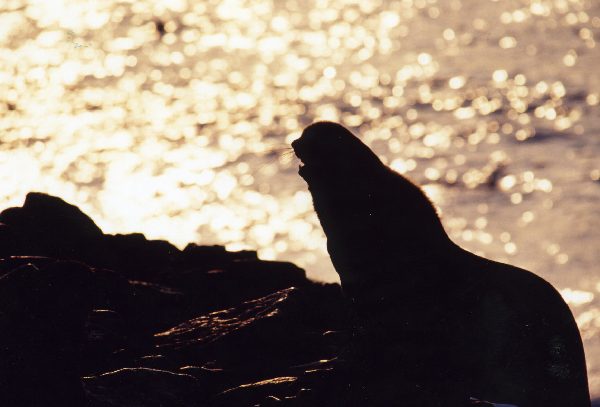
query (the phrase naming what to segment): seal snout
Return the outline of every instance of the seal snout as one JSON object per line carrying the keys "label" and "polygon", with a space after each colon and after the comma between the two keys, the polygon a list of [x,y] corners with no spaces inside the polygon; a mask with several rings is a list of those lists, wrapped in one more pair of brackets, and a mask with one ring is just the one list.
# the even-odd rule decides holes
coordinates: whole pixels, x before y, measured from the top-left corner
{"label": "seal snout", "polygon": [[297,157],[306,165],[308,160],[313,164],[317,164],[322,156],[331,149],[329,145],[330,143],[329,137],[333,132],[343,127],[333,122],[316,122],[304,129],[300,138],[296,139],[291,145]]}

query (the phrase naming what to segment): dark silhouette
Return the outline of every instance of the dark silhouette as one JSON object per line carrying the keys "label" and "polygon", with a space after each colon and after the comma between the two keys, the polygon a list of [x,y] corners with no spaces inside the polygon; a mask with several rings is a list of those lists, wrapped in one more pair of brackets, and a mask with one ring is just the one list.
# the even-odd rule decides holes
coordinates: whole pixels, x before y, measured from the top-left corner
{"label": "dark silhouette", "polygon": [[163,407],[216,406],[238,407],[271,405],[273,398],[283,399],[287,406],[337,406],[343,389],[325,359],[335,358],[338,340],[333,333],[345,329],[345,311],[339,286],[317,284],[306,279],[304,271],[290,263],[259,260],[255,251],[229,252],[222,247],[190,244],[183,251],[164,241],[148,240],[141,234],[105,235],[86,214],[59,198],[30,192],[23,206],[0,211],[0,406],[21,407],[128,407],[132,406]]}
{"label": "dark silhouette", "polygon": [[481,259],[450,244],[431,205],[417,187],[384,167],[363,144],[338,125],[324,124],[310,127],[294,148],[306,164],[301,171],[309,183],[346,294],[345,298],[337,285],[321,285],[307,280],[304,271],[289,263],[260,261],[254,252],[228,252],[222,247],[190,244],[182,251],[165,241],[147,240],[142,234],[105,235],[85,213],[58,198],[30,192],[23,206],[0,211],[0,405],[19,407],[103,407],[278,406],[283,407],[486,406],[491,404],[467,400],[471,397],[528,406],[589,406],[583,354],[577,330],[567,307],[548,284],[525,271]]}
{"label": "dark silhouette", "polygon": [[384,165],[370,149],[340,124],[321,122],[309,126],[291,146],[302,162],[299,173],[306,181],[318,216],[327,238],[327,248],[334,266],[340,276],[343,290],[355,308],[354,338],[346,356],[355,364],[354,378],[361,405],[391,405],[390,400],[412,400],[407,405],[432,406],[464,405],[469,397],[525,407],[532,406],[589,406],[590,402],[582,342],[571,312],[557,291],[540,277],[522,269],[482,258],[460,248],[449,239],[434,208],[419,187]]}

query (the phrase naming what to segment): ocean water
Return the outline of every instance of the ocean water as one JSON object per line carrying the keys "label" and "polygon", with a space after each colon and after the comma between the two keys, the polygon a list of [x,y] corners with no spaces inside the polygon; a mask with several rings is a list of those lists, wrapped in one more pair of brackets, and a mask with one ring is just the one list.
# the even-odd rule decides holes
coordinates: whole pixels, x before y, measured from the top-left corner
{"label": "ocean water", "polygon": [[325,250],[325,240],[289,146],[307,124],[319,119],[339,120],[354,131],[391,167],[423,186],[439,209],[448,233],[458,244],[487,257],[524,267],[546,278],[558,288],[574,312],[585,343],[592,395],[600,398],[600,177],[600,2],[593,0],[411,0],[385,1],[298,0],[152,1],[4,1],[0,5],[0,208],[21,204],[27,191],[47,191],[81,207],[107,233],[144,232],[147,237],[167,239],[181,247],[190,242],[225,245],[230,249],[257,249],[261,258],[293,261],[305,267],[310,277],[331,282],[337,279]]}

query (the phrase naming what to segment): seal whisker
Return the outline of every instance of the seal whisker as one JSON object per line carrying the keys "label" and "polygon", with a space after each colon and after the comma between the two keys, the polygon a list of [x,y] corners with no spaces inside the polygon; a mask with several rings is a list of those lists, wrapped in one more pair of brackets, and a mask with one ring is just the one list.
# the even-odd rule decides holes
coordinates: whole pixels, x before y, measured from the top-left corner
{"label": "seal whisker", "polygon": [[268,154],[275,153],[279,153],[283,152],[284,153],[293,152],[293,149],[290,147],[284,146],[280,146],[282,147],[273,147],[265,150],[264,152]]}
{"label": "seal whisker", "polygon": [[288,164],[293,161],[297,157],[295,157],[293,148],[286,146],[282,146],[280,147],[275,147],[265,150],[264,153],[267,156],[275,156],[283,165]]}

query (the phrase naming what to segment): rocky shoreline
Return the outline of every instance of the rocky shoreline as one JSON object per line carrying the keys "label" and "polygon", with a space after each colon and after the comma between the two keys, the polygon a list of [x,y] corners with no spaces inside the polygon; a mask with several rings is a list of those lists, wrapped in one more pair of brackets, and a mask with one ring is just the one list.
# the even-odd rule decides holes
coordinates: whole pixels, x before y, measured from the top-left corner
{"label": "rocky shoreline", "polygon": [[260,260],[253,251],[229,252],[220,246],[199,246],[191,243],[182,251],[165,241],[148,240],[141,234],[105,235],[86,214],[59,198],[39,193],[29,193],[22,207],[5,209],[0,215],[0,355],[3,362],[0,376],[2,405],[137,406],[337,405],[343,392],[335,390],[336,384],[341,385],[339,356],[347,330],[348,318],[339,286],[319,284],[307,279],[303,270],[290,263]]}
{"label": "rocky shoreline", "polygon": [[[224,247],[190,244],[182,250],[163,240],[148,240],[141,234],[105,235],[85,213],[59,198],[39,193],[29,193],[22,207],[7,208],[0,215],[0,405],[16,406],[156,407],[331,406],[447,405],[446,400],[402,379],[405,373],[400,367],[394,372],[369,369],[370,357],[385,358],[391,349],[373,349],[361,330],[370,325],[356,315],[338,285],[317,283],[307,279],[304,271],[291,263],[259,260],[255,251],[228,252]],[[459,406],[492,406],[486,402],[472,399]]]}

